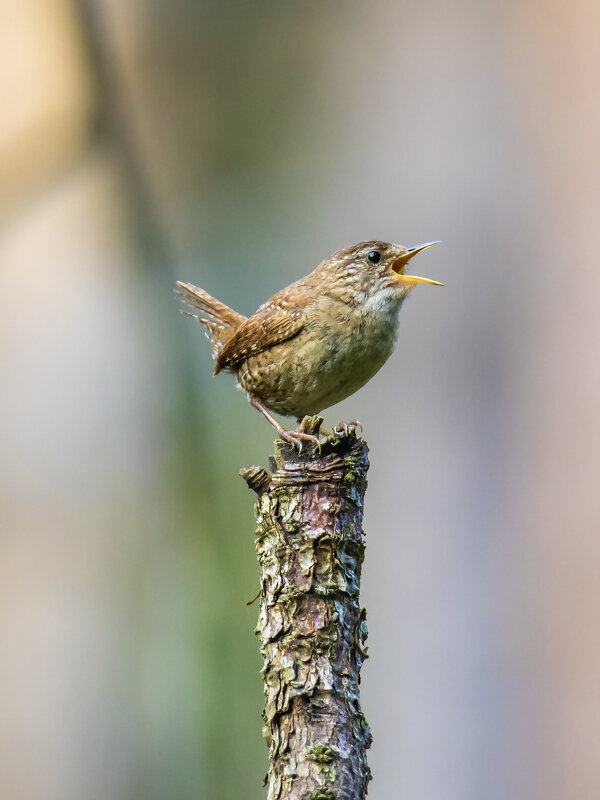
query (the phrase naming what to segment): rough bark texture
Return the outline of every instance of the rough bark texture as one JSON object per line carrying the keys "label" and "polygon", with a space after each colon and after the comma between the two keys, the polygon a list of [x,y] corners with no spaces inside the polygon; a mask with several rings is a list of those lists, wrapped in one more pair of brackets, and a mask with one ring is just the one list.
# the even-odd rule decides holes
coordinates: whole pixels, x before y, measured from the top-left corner
{"label": "rough bark texture", "polygon": [[362,800],[366,795],[370,773],[365,753],[371,742],[370,730],[359,705],[360,669],[365,658],[366,615],[359,602],[361,568],[364,552],[362,513],[368,463],[366,443],[351,431],[337,433],[323,443],[322,452],[301,453],[279,441],[269,471],[256,467],[241,472],[250,487],[258,493],[256,545],[260,569],[261,601],[257,632],[261,639],[265,693],[263,734],[269,747],[268,800]]}

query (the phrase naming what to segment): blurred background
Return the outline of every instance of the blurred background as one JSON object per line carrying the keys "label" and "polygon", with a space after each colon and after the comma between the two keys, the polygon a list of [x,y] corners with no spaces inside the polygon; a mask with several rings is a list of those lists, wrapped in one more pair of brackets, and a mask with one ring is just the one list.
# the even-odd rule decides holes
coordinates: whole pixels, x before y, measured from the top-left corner
{"label": "blurred background", "polygon": [[403,309],[397,352],[368,387],[326,414],[328,422],[359,418],[371,449],[362,603],[368,608],[371,657],[363,669],[363,705],[374,735],[370,797],[439,800],[551,799],[600,797],[600,271],[598,264],[600,193],[600,5],[586,0],[543,3],[532,0],[401,2],[218,2],[214,0],[4,0],[0,5],[0,703],[0,794],[5,800],[260,799],[267,758],[261,731],[262,686],[252,598],[257,590],[252,495],[237,474],[240,467],[267,463],[274,434],[225,376],[212,380],[209,348],[199,326],[181,316],[172,289],[176,278],[195,282],[245,314],[341,246],[375,237],[412,245],[437,238],[444,243],[419,257],[418,272],[447,284],[417,289]]}

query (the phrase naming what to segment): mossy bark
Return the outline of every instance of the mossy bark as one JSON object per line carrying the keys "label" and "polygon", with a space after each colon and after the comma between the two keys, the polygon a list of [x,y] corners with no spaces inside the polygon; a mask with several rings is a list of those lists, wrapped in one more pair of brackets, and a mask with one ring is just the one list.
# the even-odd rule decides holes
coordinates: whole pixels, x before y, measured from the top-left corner
{"label": "mossy bark", "polygon": [[258,495],[256,545],[260,569],[261,601],[257,631],[261,640],[265,697],[263,734],[269,747],[268,800],[363,800],[371,774],[365,757],[372,738],[359,703],[360,670],[365,657],[366,615],[359,602],[360,580],[364,549],[362,514],[368,464],[366,443],[351,430],[337,433],[323,443],[321,454],[313,450],[299,454],[297,449],[278,441],[269,471],[254,467],[241,473]]}

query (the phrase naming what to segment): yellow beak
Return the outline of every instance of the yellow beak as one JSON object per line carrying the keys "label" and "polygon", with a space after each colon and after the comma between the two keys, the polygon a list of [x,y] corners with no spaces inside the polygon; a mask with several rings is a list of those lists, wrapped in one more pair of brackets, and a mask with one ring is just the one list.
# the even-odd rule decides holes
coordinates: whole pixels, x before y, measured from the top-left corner
{"label": "yellow beak", "polygon": [[396,273],[403,283],[413,284],[420,283],[424,283],[436,285],[444,285],[443,283],[422,277],[410,275],[406,275],[404,272],[407,263],[416,255],[428,247],[441,242],[437,241],[433,241],[408,249],[406,253],[398,257],[393,264],[392,269]]}

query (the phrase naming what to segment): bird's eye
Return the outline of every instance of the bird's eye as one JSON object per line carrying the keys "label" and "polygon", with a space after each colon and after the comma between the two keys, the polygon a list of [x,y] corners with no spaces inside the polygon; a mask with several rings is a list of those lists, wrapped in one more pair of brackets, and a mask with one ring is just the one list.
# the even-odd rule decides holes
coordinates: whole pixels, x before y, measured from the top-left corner
{"label": "bird's eye", "polygon": [[381,256],[380,252],[375,250],[368,252],[367,258],[372,264],[376,264],[380,262]]}

